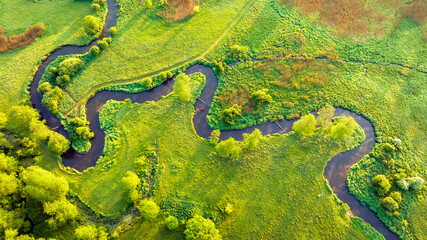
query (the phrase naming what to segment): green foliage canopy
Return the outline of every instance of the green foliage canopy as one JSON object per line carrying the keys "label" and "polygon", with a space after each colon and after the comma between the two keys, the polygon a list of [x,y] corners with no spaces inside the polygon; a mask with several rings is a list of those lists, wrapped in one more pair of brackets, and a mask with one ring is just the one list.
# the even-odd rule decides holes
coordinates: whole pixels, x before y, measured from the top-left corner
{"label": "green foliage canopy", "polygon": [[180,100],[185,101],[189,101],[191,96],[191,91],[189,86],[190,78],[185,73],[181,73],[176,77],[175,82],[173,88],[175,93],[179,98]]}
{"label": "green foliage canopy", "polygon": [[238,158],[240,155],[242,151],[242,149],[238,142],[233,138],[231,136],[230,138],[224,141],[219,142],[215,147],[216,152],[221,156],[223,157],[227,157]]}
{"label": "green foliage canopy", "polygon": [[299,134],[304,136],[307,135],[311,135],[314,133],[316,126],[316,122],[315,118],[313,114],[307,114],[309,115],[302,116],[300,120],[296,121],[293,125],[292,130],[293,130]]}
{"label": "green foliage canopy", "polygon": [[218,240],[222,239],[218,229],[216,229],[214,224],[211,220],[207,219],[204,218],[199,215],[196,215],[196,216],[188,221],[186,225],[186,231],[185,229],[184,233],[186,236],[186,240]]}

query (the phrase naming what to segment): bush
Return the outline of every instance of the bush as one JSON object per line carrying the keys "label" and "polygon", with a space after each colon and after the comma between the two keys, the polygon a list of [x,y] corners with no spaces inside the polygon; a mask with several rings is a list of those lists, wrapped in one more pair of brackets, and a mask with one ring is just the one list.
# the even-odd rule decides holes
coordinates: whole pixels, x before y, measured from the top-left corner
{"label": "bush", "polygon": [[92,35],[96,33],[100,30],[100,24],[99,26],[100,19],[90,15],[89,15],[85,17],[83,21],[83,26],[85,30],[88,35]]}
{"label": "bush", "polygon": [[109,45],[107,41],[103,40],[99,40],[97,43],[100,49],[102,50],[106,49]]}
{"label": "bush", "polygon": [[162,72],[161,71],[160,76],[162,80],[165,80],[169,77],[168,76],[166,72]]}
{"label": "bush", "polygon": [[243,140],[242,142],[246,149],[252,150],[256,148],[263,137],[261,132],[257,127],[253,132],[249,134],[245,133],[243,135]]}
{"label": "bush", "polygon": [[71,81],[71,79],[69,75],[60,75],[62,76],[57,76],[56,80],[56,84],[59,86],[64,87]]}
{"label": "bush", "polygon": [[316,121],[314,115],[310,114],[307,114],[309,115],[302,116],[300,120],[296,121],[293,125],[292,129],[300,135],[311,135],[314,133],[316,126]]}
{"label": "bush", "polygon": [[397,202],[391,197],[387,197],[381,200],[381,204],[385,209],[387,211],[391,213],[393,213],[399,209],[399,206]]}
{"label": "bush", "polygon": [[109,45],[112,41],[112,38],[111,37],[107,37],[102,39],[105,40]]}
{"label": "bush", "polygon": [[269,103],[273,102],[272,96],[268,94],[268,89],[263,89],[256,91],[251,94],[251,99],[257,104]]}
{"label": "bush", "polygon": [[242,151],[242,149],[239,144],[234,138],[230,137],[230,138],[224,141],[219,142],[215,147],[216,152],[222,157],[227,157],[238,158],[240,155]]}
{"label": "bush", "polygon": [[100,5],[101,6],[106,3],[106,0],[93,0],[93,3],[96,4]]}
{"label": "bush", "polygon": [[212,131],[210,136],[209,137],[209,141],[210,143],[215,145],[216,144],[218,143],[220,139],[220,135],[221,133],[219,129],[216,129]]}
{"label": "bush", "polygon": [[191,91],[189,85],[190,79],[185,73],[181,73],[176,77],[175,82],[173,88],[173,89],[175,93],[179,98],[180,100],[185,101],[189,101],[191,97]]}
{"label": "bush", "polygon": [[131,171],[127,171],[125,177],[122,178],[122,181],[126,190],[128,194],[128,196],[129,202],[134,204],[140,199],[140,195],[138,191],[140,184],[141,183],[139,178],[135,173]]}
{"label": "bush", "polygon": [[380,196],[384,196],[389,190],[391,187],[391,186],[388,179],[387,179],[385,175],[376,175],[372,180],[373,183],[377,191]]}
{"label": "bush", "polygon": [[152,220],[156,218],[160,210],[159,206],[153,201],[151,200],[144,199],[143,202],[142,200],[138,206],[138,210],[140,211],[142,217],[146,220]]}
{"label": "bush", "polygon": [[249,51],[249,47],[245,46],[233,45],[230,48],[228,54],[232,57],[241,60],[248,58]]}
{"label": "bush", "polygon": [[111,27],[108,31],[108,32],[111,36],[115,36],[116,35],[118,31],[116,27]]}
{"label": "bush", "polygon": [[152,79],[150,78],[146,78],[142,80],[142,84],[146,87],[151,87],[152,85]]}
{"label": "bush", "polygon": [[410,187],[410,183],[404,178],[405,179],[401,179],[396,182],[396,183],[400,189],[401,188],[403,190],[409,190]]}
{"label": "bush", "polygon": [[392,197],[398,204],[402,199],[400,192],[395,191],[396,192],[392,192],[390,195],[390,197]]}
{"label": "bush", "polygon": [[331,136],[334,138],[337,138],[343,140],[348,136],[351,136],[353,133],[356,126],[356,122],[355,121],[352,117],[343,116],[341,117],[335,118],[338,120],[336,124],[332,126],[331,132]]}
{"label": "bush", "polygon": [[95,56],[99,55],[100,51],[100,48],[97,46],[92,46],[90,50],[90,54],[93,56]]}
{"label": "bush", "polygon": [[409,179],[409,183],[411,188],[417,191],[420,190],[422,185],[423,185],[424,181],[421,177],[415,176],[417,177],[414,177]]}
{"label": "bush", "polygon": [[51,84],[49,82],[45,82],[41,84],[40,84],[38,88],[37,89],[40,95],[42,96],[45,94],[43,93],[49,92],[52,88]]}
{"label": "bush", "polygon": [[173,230],[177,228],[179,224],[178,220],[177,218],[173,216],[168,216],[170,217],[166,218],[165,223],[167,227],[169,230]]}
{"label": "bush", "polygon": [[225,122],[226,122],[229,124],[234,124],[237,119],[241,114],[242,108],[243,107],[237,104],[234,104],[233,106],[229,108],[224,110],[222,114],[222,116]]}
{"label": "bush", "polygon": [[145,7],[148,8],[152,8],[153,7],[152,0],[145,0]]}
{"label": "bush", "polygon": [[98,12],[100,9],[101,8],[99,4],[93,3],[92,5],[91,3],[91,8],[96,12]]}
{"label": "bush", "polygon": [[42,102],[45,107],[54,114],[57,114],[59,111],[59,104],[63,97],[61,89],[58,88],[58,87],[54,87],[56,88],[52,89],[44,94],[43,97]]}

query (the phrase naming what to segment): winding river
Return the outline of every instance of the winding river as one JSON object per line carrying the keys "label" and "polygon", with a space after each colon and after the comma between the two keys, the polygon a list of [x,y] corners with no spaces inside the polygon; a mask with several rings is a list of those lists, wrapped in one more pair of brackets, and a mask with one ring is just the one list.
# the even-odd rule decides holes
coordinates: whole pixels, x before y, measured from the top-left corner
{"label": "winding river", "polygon": [[[341,108],[336,108],[335,116],[347,115],[352,116],[365,132],[366,138],[357,148],[337,155],[328,162],[324,172],[324,176],[338,198],[349,205],[352,215],[360,217],[370,224],[387,239],[398,239],[397,235],[393,233],[377,218],[376,214],[367,207],[361,205],[357,199],[349,193],[346,184],[346,178],[351,166],[359,161],[370,152],[375,143],[374,128],[368,120],[361,116]],[[90,123],[90,129],[95,133],[95,137],[91,140],[92,147],[87,154],[77,154],[72,148],[63,155],[63,164],[81,171],[95,165],[103,150],[105,134],[100,128],[99,117],[99,111],[106,102],[111,99],[121,101],[129,98],[134,103],[141,103],[152,100],[156,101],[172,91],[173,79],[169,79],[162,84],[148,91],[134,94],[112,91],[100,91],[86,103],[86,109],[87,119]],[[48,126],[68,138],[68,134],[58,119],[47,110],[42,104],[40,95],[37,91],[38,84],[47,66],[59,56],[86,53],[101,38],[108,35],[107,29],[116,25],[117,16],[119,8],[114,0],[107,0],[109,10],[107,15],[105,24],[100,37],[85,46],[73,46],[69,45],[63,46],[50,54],[39,67],[30,86],[30,93],[33,106],[38,110]],[[200,72],[206,76],[206,85],[201,95],[194,105],[195,110],[205,109],[202,111],[197,111],[193,118],[194,128],[200,137],[206,138],[213,132],[206,120],[207,115],[218,85],[218,80],[212,69],[206,66],[197,64],[188,68],[185,72],[189,74]],[[250,133],[256,128],[260,129],[264,135],[276,133],[286,133],[290,131],[295,120],[284,120],[275,122],[270,122],[240,130],[227,130],[221,131],[221,140],[231,137],[241,141],[243,133]]]}

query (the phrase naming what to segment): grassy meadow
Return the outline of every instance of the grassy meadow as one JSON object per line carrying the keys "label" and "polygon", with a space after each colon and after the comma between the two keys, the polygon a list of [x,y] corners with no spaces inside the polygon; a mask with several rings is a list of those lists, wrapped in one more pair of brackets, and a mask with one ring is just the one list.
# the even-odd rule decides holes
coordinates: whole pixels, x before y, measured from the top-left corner
{"label": "grassy meadow", "polygon": [[[88,2],[82,1],[67,0],[61,1],[34,1],[18,0],[14,1],[0,0],[0,25],[6,32],[10,36],[22,33],[28,28],[40,23],[43,23],[46,27],[44,34],[29,45],[18,49],[0,54],[0,81],[0,109],[6,112],[11,105],[16,104],[20,101],[28,101],[28,97],[27,88],[42,58],[60,46],[66,44],[74,44],[83,45],[89,42],[90,37],[85,34],[82,25],[83,18],[87,15],[94,14]],[[57,17],[59,13],[61,17]]]}

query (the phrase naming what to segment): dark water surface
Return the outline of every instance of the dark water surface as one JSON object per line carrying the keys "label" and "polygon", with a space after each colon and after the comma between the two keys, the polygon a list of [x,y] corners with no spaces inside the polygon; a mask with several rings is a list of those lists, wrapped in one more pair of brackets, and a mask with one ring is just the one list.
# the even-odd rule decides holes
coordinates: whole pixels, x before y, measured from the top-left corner
{"label": "dark water surface", "polygon": [[[370,224],[387,239],[399,239],[376,216],[368,207],[362,206],[356,198],[349,193],[346,184],[346,180],[350,167],[359,161],[370,152],[375,143],[374,128],[368,120],[361,116],[344,109],[336,108],[335,116],[347,115],[352,116],[365,132],[366,139],[358,148],[337,155],[328,162],[323,175],[328,180],[333,191],[341,200],[349,205],[353,215],[360,217]],[[97,160],[101,156],[104,147],[105,133],[100,129],[99,112],[103,105],[110,99],[121,101],[129,98],[134,103],[141,103],[152,100],[157,101],[172,91],[173,79],[169,79],[159,86],[145,92],[133,94],[114,91],[100,91],[86,103],[86,113],[90,126],[91,131],[95,133],[95,137],[91,141],[92,147],[86,155],[78,154],[71,149],[63,155],[63,165],[72,167],[80,171],[96,165]],[[86,46],[64,46],[50,54],[43,62],[36,73],[30,87],[31,98],[33,105],[41,114],[48,126],[68,138],[68,134],[57,118],[50,113],[41,103],[41,98],[36,89],[47,66],[59,56],[86,53],[101,38],[108,35],[107,30],[116,24],[118,7],[114,0],[107,0],[109,10],[101,36]],[[197,72],[203,73],[206,77],[206,85],[201,95],[194,105],[196,112],[193,118],[194,127],[199,137],[208,138],[212,131],[206,120],[207,115],[218,85],[218,80],[212,69],[206,66],[197,64],[188,68],[185,72],[189,74]],[[221,140],[231,137],[241,141],[243,133],[251,133],[256,127],[265,135],[276,133],[286,133],[290,131],[295,120],[284,120],[275,122],[270,122],[240,130],[227,130],[221,131]]]}

